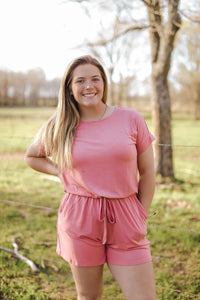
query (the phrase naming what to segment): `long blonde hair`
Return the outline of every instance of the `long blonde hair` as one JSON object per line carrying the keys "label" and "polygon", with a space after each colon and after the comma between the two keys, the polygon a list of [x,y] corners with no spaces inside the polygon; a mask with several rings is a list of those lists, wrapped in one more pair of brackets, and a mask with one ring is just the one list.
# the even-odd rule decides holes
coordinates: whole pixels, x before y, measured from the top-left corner
{"label": "long blonde hair", "polygon": [[78,104],[74,98],[71,94],[71,84],[73,76],[73,70],[80,65],[87,64],[91,64],[97,67],[101,74],[104,84],[104,91],[102,100],[105,104],[107,100],[107,94],[108,88],[107,77],[103,67],[96,59],[88,55],[86,56],[82,56],[78,58],[71,62],[63,76],[61,81],[58,99],[58,103],[56,111],[52,116],[42,127],[37,136],[37,141],[40,146],[45,150],[46,155],[51,156],[52,160],[57,163],[59,169],[62,170],[66,167],[70,168],[73,166],[72,159],[72,150],[73,142],[76,130],[80,120],[80,116]]}

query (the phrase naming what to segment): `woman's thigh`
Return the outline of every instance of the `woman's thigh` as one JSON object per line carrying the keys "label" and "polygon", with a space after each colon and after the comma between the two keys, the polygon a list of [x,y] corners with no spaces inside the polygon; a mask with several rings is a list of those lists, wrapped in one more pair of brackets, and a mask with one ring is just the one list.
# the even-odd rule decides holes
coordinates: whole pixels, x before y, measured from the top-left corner
{"label": "woman's thigh", "polygon": [[85,299],[94,299],[98,300],[102,298],[101,297],[103,289],[103,265],[88,267],[81,267],[73,265],[70,265],[75,282],[78,295],[78,299],[82,297]]}
{"label": "woman's thigh", "polygon": [[126,299],[127,300],[155,300],[156,298],[155,282],[154,277],[153,267],[151,262],[147,263],[133,266],[123,266],[108,264],[109,268],[112,274],[120,286],[121,289]]}

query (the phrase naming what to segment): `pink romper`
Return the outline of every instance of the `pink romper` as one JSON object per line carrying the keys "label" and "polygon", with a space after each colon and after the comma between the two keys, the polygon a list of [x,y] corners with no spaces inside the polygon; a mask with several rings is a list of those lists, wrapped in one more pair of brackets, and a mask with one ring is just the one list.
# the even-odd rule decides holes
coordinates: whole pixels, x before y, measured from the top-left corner
{"label": "pink romper", "polygon": [[79,266],[94,266],[103,264],[107,262],[111,264],[122,265],[135,265],[145,263],[151,261],[151,255],[149,247],[149,242],[146,237],[147,232],[146,225],[147,215],[142,205],[137,198],[138,187],[137,156],[147,150],[154,138],[149,131],[143,117],[137,112],[131,109],[116,106],[114,112],[107,118],[96,121],[80,121],[75,135],[72,152],[73,162],[73,169],[67,169],[63,172],[64,188],[66,192],[63,198],[59,209],[57,226],[58,232],[57,249],[57,253],[70,263]]}

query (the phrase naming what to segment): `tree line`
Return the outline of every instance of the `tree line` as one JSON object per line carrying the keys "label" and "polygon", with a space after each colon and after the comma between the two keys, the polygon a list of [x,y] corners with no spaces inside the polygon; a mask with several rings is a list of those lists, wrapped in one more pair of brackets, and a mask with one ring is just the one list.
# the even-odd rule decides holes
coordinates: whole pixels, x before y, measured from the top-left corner
{"label": "tree line", "polygon": [[[0,106],[57,106],[58,95],[61,78],[55,78],[51,80],[46,79],[45,73],[42,69],[38,68],[27,71],[26,73],[0,70]],[[192,65],[196,71],[191,72],[184,63],[181,63],[179,72],[172,77],[170,81],[170,85],[172,108],[173,111],[192,113],[195,119],[200,119],[200,73],[198,70],[198,63]],[[151,106],[150,95],[150,83],[148,80],[140,81],[134,75],[126,76],[120,76],[119,81],[115,81],[112,76],[108,69],[109,81],[109,91],[108,100],[111,105],[127,105],[131,107],[137,106],[141,110],[150,110]],[[143,87],[144,93],[140,95],[139,90],[134,87],[138,84]],[[193,39],[189,39],[190,43]],[[113,73],[114,68],[112,70]]]}
{"label": "tree line", "polygon": [[57,105],[57,99],[60,82],[60,78],[56,78],[51,80],[47,80],[44,71],[40,68],[35,68],[37,69],[32,69],[24,73],[22,72],[16,72],[4,70],[0,70],[0,106],[19,106],[17,105],[26,106],[51,105]]}

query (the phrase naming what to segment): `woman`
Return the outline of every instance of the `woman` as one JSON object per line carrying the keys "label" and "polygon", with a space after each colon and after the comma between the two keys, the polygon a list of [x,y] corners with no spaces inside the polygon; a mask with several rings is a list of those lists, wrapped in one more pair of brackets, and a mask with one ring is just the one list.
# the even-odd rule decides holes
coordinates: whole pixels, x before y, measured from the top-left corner
{"label": "woman", "polygon": [[[63,184],[65,193],[59,209],[57,226],[58,232],[57,253],[69,262],[74,277],[79,300],[84,299],[101,299],[103,286],[102,282],[103,268],[104,263],[107,262],[109,269],[119,284],[126,299],[148,300],[156,299],[154,277],[149,246],[149,242],[146,238],[146,224],[147,214],[153,197],[155,185],[153,154],[151,143],[154,139],[150,133],[142,116],[134,110],[117,106],[113,107],[106,104],[107,98],[107,79],[103,68],[99,62],[90,56],[83,56],[72,62],[63,77],[61,84],[57,109],[55,113],[41,129],[35,141],[31,144],[26,153],[25,160],[30,167],[40,172],[58,176]],[[139,181],[137,174],[139,170]]]}

